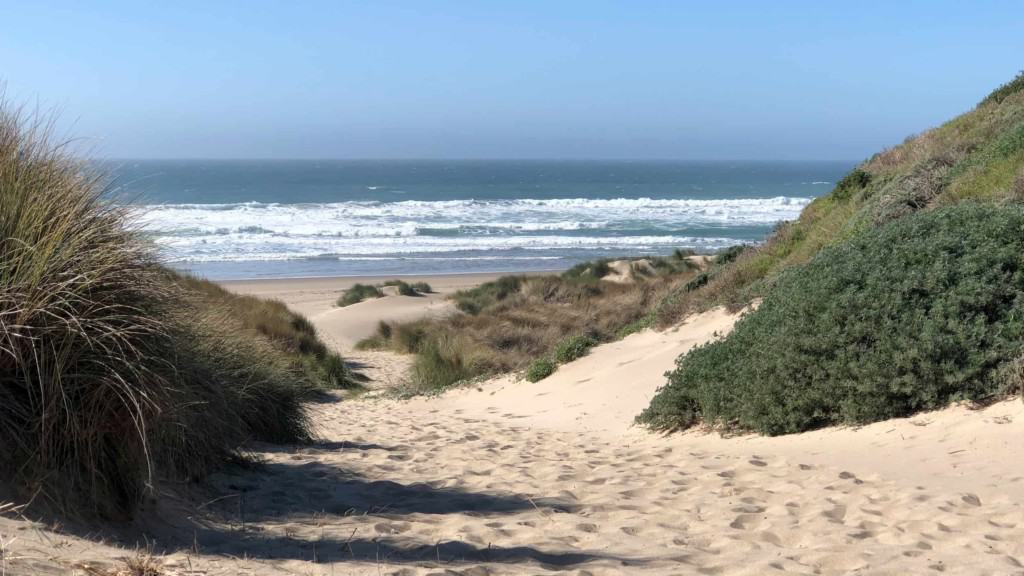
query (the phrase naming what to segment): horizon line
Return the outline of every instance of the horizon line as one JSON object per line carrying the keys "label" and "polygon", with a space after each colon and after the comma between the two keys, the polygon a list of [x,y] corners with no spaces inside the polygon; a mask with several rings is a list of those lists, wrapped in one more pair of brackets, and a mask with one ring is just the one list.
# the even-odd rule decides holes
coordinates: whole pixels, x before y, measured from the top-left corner
{"label": "horizon line", "polygon": [[833,163],[859,163],[868,159],[830,159],[810,158],[806,159],[790,158],[781,159],[773,158],[669,158],[595,157],[591,158],[579,157],[555,158],[533,157],[381,157],[270,157],[261,156],[243,157],[177,157],[173,156],[161,157],[112,157],[91,158],[88,160],[109,162],[122,161],[281,161],[309,161],[372,162],[639,162],[680,162],[711,163],[746,162],[810,162]]}

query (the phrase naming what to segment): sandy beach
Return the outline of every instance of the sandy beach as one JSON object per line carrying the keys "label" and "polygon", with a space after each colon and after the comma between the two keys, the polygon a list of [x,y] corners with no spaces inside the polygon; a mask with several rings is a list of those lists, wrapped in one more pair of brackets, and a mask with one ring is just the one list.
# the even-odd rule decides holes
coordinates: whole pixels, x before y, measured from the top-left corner
{"label": "sandy beach", "polygon": [[1021,3],[883,4],[782,2],[765,11],[717,2],[461,2],[433,5],[422,2],[56,2],[7,2],[0,82],[0,576],[904,576],[1024,576],[1024,77]]}
{"label": "sandy beach", "polygon": [[[256,445],[252,449],[264,465],[216,475],[207,489],[163,500],[144,525],[155,538],[164,575],[529,574],[560,572],[575,574],[1024,574],[1024,449],[1018,439],[1024,431],[1024,408],[1019,399],[972,411],[963,406],[858,428],[834,428],[785,437],[728,436],[696,431],[665,437],[632,426],[633,418],[648,403],[680,353],[726,334],[738,317],[715,309],[664,332],[645,331],[597,348],[534,385],[510,375],[437,396],[398,400],[386,396],[324,402],[311,407],[321,440],[310,446]],[[374,331],[377,322],[453,313],[444,295],[487,279],[480,276],[426,278],[438,293],[423,297],[389,296],[340,309],[331,305],[345,286],[374,279],[322,279],[225,283],[229,289],[282,300],[311,317],[325,338],[385,387],[400,382],[407,359],[385,352],[354,352],[351,345]],[[109,574],[130,551],[61,530],[0,518],[0,533],[7,534],[7,574]]]}

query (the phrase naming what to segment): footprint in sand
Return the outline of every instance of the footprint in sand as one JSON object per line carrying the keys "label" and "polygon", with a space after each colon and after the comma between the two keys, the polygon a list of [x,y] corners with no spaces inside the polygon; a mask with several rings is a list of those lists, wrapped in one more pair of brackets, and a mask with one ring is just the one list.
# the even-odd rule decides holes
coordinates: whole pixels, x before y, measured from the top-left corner
{"label": "footprint in sand", "polygon": [[973,494],[968,493],[961,496],[961,500],[967,505],[976,507],[981,505],[981,501],[979,497]]}
{"label": "footprint in sand", "polygon": [[765,519],[763,515],[759,514],[740,514],[730,523],[730,527],[735,529],[748,530],[762,522]]}
{"label": "footprint in sand", "polygon": [[847,509],[846,505],[836,504],[833,508],[822,513],[822,515],[829,519],[830,522],[837,523],[842,523],[846,515]]}

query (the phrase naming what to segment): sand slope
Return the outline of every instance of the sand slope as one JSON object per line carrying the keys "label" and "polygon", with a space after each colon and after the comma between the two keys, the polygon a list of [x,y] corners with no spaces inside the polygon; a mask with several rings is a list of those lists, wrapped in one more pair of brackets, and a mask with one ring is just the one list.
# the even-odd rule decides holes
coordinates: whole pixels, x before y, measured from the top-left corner
{"label": "sand slope", "polygon": [[[961,407],[855,429],[833,429],[780,438],[726,437],[696,432],[663,438],[629,426],[681,351],[726,332],[735,318],[715,310],[667,333],[646,332],[599,348],[536,385],[504,377],[474,388],[406,401],[379,398],[319,404],[313,407],[323,441],[313,446],[256,446],[263,470],[238,470],[212,478],[212,489],[191,495],[166,521],[150,524],[150,532],[169,553],[163,560],[168,574],[332,575],[337,574],[655,574],[1024,574],[1024,448],[1024,407],[1018,399],[975,412]],[[0,518],[0,535],[19,537],[9,548],[8,574],[75,573],[68,567],[87,558],[114,566],[121,549],[76,536],[28,529],[25,522]]]}
{"label": "sand slope", "polygon": [[602,436],[620,436],[632,427],[635,416],[648,405],[657,390],[665,382],[664,373],[674,368],[677,358],[696,345],[710,341],[728,332],[737,317],[721,309],[693,317],[680,326],[666,332],[647,330],[627,337],[620,341],[596,347],[585,357],[560,367],[554,374],[539,382],[531,384],[513,376],[498,378],[477,389],[450,392],[443,398],[446,405],[479,413],[499,413],[505,418],[514,418],[518,424],[581,432]]}

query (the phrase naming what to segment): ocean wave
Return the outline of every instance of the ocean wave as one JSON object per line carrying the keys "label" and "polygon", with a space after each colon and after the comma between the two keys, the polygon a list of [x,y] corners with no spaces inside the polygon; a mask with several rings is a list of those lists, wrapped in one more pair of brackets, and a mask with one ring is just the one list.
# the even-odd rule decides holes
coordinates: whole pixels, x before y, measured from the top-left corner
{"label": "ocean wave", "polygon": [[[711,248],[737,243],[728,231],[764,227],[796,217],[811,198],[779,197],[756,199],[653,199],[649,198],[408,201],[360,201],[314,204],[259,203],[213,204],[169,204],[138,207],[135,215],[141,226],[163,248],[166,260],[176,262],[263,260],[498,250],[516,248],[539,250],[563,248],[626,249],[642,250],[668,246]],[[695,230],[722,232],[714,238],[701,237]]]}
{"label": "ocean wave", "polygon": [[715,200],[630,198],[608,199],[548,199],[369,202],[347,202],[315,204],[240,203],[236,204],[173,204],[150,206],[140,209],[137,216],[146,229],[157,233],[187,235],[241,232],[258,229],[262,232],[286,235],[323,235],[347,237],[383,236],[415,236],[422,230],[507,231],[575,230],[623,227],[641,222],[651,226],[676,227],[680,225],[763,225],[795,217],[811,199],[797,197],[776,197],[761,199],[721,199]]}
{"label": "ocean wave", "polygon": [[[736,239],[725,237],[650,236],[614,237],[519,236],[491,238],[441,238],[437,237],[352,239],[340,238],[322,238],[318,241],[305,238],[277,238],[269,241],[265,237],[196,239],[169,238],[157,240],[163,249],[165,260],[169,262],[214,262],[332,258],[342,259],[355,257],[435,255],[442,259],[446,253],[478,252],[476,259],[490,255],[495,251],[524,250],[536,252],[572,250],[627,250],[638,253],[676,247],[712,250],[736,244]],[[494,259],[510,259],[504,256]]]}

